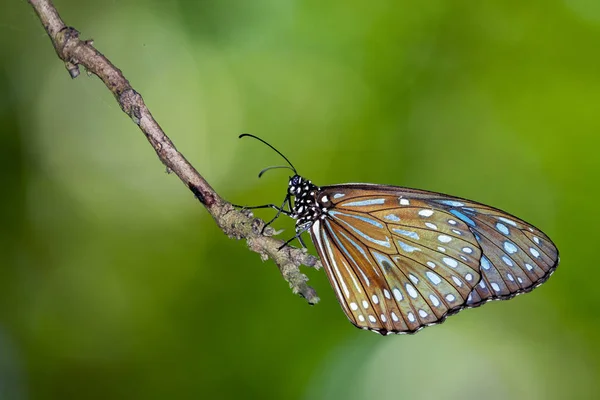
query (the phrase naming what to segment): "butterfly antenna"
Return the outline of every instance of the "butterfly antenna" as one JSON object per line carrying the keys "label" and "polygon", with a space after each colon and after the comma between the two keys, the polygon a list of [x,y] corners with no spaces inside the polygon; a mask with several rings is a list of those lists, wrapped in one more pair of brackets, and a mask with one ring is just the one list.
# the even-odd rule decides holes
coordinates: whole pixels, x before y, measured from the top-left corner
{"label": "butterfly antenna", "polygon": [[[238,137],[241,138],[248,136],[247,137],[255,138],[254,139],[258,140],[268,146],[273,150],[279,154],[290,166],[296,175],[298,173],[297,172],[295,168],[291,162],[278,150],[270,144],[264,140],[254,135],[250,134],[242,134]],[[274,167],[270,167],[260,172],[262,173],[261,174],[265,171]]]}
{"label": "butterfly antenna", "polygon": [[267,167],[260,171],[260,172],[258,176],[260,179],[262,175],[267,171],[273,169],[290,169],[294,171],[294,172],[296,171],[289,166],[269,166],[271,167]]}

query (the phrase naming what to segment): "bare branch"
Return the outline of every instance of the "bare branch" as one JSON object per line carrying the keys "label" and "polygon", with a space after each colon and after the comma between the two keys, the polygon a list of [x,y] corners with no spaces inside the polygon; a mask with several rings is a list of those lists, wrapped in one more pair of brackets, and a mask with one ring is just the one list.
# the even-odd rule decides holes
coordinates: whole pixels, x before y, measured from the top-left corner
{"label": "bare branch", "polygon": [[[122,109],[142,131],[164,165],[176,174],[206,208],[219,226],[230,238],[246,239],[250,249],[260,254],[263,260],[270,258],[277,264],[284,278],[290,285],[294,293],[301,295],[311,304],[317,303],[319,299],[314,289],[306,284],[308,278],[300,272],[299,265],[305,265],[320,268],[320,261],[305,250],[286,246],[279,252],[279,247],[283,245],[283,241],[260,234],[264,224],[262,220],[253,218],[252,213],[236,211],[232,205],[220,197],[208,183],[177,149],[153,117],[139,93],[135,91],[119,69],[112,64],[105,56],[95,49],[91,40],[80,40],[78,31],[65,25],[58,12],[50,0],[28,0],[40,19],[53,44],[59,58],[63,60],[71,77],[76,78],[79,74],[79,65],[84,66],[86,70],[100,78],[115,97]],[[272,230],[267,230],[267,234],[272,234]]]}

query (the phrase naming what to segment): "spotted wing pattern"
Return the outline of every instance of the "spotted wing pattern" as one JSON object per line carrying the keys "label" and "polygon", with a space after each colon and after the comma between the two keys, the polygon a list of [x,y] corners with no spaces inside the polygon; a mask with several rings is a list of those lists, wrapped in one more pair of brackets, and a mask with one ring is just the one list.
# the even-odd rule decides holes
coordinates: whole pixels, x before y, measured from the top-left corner
{"label": "spotted wing pattern", "polygon": [[515,217],[493,208],[468,201],[442,201],[448,211],[467,223],[481,247],[483,255],[480,261],[480,270],[482,278],[467,300],[467,306],[474,307],[481,305],[490,300],[502,300],[509,299],[519,294],[531,291],[546,281],[556,268],[559,260],[557,249],[548,237],[538,229]]}
{"label": "spotted wing pattern", "polygon": [[347,316],[356,326],[383,334],[398,333],[414,333],[426,326],[443,322],[445,318],[467,307],[475,307],[490,300],[510,298],[520,293],[529,291],[543,283],[554,270],[558,262],[557,250],[548,237],[532,226],[502,211],[473,202],[436,193],[397,187],[374,185],[336,185],[322,188],[318,196],[327,196],[332,205],[323,218],[311,224],[311,235],[339,301]]}

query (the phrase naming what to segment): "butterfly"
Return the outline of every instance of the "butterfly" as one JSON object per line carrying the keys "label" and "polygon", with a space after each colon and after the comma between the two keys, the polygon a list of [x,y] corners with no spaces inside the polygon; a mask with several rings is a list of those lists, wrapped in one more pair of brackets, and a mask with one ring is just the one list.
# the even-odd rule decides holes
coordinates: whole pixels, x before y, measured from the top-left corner
{"label": "butterfly", "polygon": [[329,281],[346,316],[357,327],[373,331],[383,335],[416,333],[424,327],[441,323],[448,317],[466,308],[477,307],[491,300],[505,300],[530,291],[544,283],[555,270],[559,262],[558,250],[548,236],[532,225],[499,209],[466,199],[423,190],[374,184],[340,184],[320,187],[299,175],[289,160],[270,144],[253,135],[243,134],[261,141],[282,156],[289,165],[264,168],[259,175],[272,168],[290,168],[295,174],[289,179],[287,194],[281,207],[272,204],[248,208],[275,208],[278,213],[267,225],[283,214],[296,220],[296,236],[287,242],[298,238],[304,246],[301,235],[308,232],[321,259]]}

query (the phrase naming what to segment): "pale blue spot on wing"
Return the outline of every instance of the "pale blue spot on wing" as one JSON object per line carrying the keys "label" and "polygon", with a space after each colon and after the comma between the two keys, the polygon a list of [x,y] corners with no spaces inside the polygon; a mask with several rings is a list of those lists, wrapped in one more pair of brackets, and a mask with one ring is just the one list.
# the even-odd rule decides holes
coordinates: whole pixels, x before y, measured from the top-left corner
{"label": "pale blue spot on wing", "polygon": [[507,265],[511,267],[514,265],[511,259],[505,255],[504,254],[501,258],[503,262]]}
{"label": "pale blue spot on wing", "polygon": [[485,270],[489,270],[491,267],[492,266],[491,263],[487,257],[483,256],[482,255],[480,263],[481,267],[485,269]]}
{"label": "pale blue spot on wing", "polygon": [[333,198],[336,199],[341,198],[345,196],[345,194],[341,193],[338,193],[334,194]]}
{"label": "pale blue spot on wing", "polygon": [[460,219],[464,222],[472,226],[476,226],[475,222],[467,216],[458,210],[453,209],[449,211],[451,213]]}
{"label": "pale blue spot on wing", "polygon": [[440,282],[441,284],[441,278],[436,274],[430,271],[427,271],[426,274],[429,279],[433,284],[438,285]]}
{"label": "pale blue spot on wing", "polygon": [[[324,243],[331,262],[331,268],[332,266],[336,275],[337,275],[338,281],[341,285],[348,300],[350,297],[350,293],[344,280],[340,272],[330,244],[327,236],[324,231],[323,238],[323,243]],[[358,290],[359,294],[361,292],[359,288]]]}
{"label": "pale blue spot on wing", "polygon": [[517,227],[517,224],[513,221],[504,217],[499,217],[498,219],[515,227]]}
{"label": "pale blue spot on wing", "polygon": [[397,241],[398,245],[400,246],[403,251],[408,252],[420,251],[420,249],[409,245],[401,241]]}
{"label": "pale blue spot on wing", "polygon": [[510,232],[509,231],[508,227],[507,227],[503,224],[498,222],[497,224],[496,222],[496,228],[502,233],[506,235],[509,235]]}
{"label": "pale blue spot on wing", "polygon": [[[367,257],[367,256],[362,247],[357,244],[343,232],[340,232],[340,234],[354,246],[366,259]],[[330,228],[331,230],[331,227]]]}
{"label": "pale blue spot on wing", "polygon": [[[350,242],[353,247],[354,247],[361,253],[365,260],[367,260],[376,274],[379,276],[379,274],[377,270],[371,262],[369,258],[361,246],[360,246],[353,240],[344,233],[344,232],[340,231],[339,233],[347,240]],[[332,229],[331,228],[328,222],[329,229]],[[391,265],[391,260],[390,263]]]}
{"label": "pale blue spot on wing", "polygon": [[[337,217],[336,220],[342,223],[351,230],[356,233],[363,238],[373,243],[389,248],[391,248],[391,244],[388,237],[385,241],[375,239],[367,235],[352,225],[343,220]],[[331,215],[339,214],[344,216],[345,214],[333,211],[329,211]],[[379,223],[368,219],[368,218],[364,217],[365,220],[374,222],[381,227],[383,226]],[[351,216],[359,219],[363,219],[363,217],[355,216]]]}
{"label": "pale blue spot on wing", "polygon": [[373,256],[374,256],[376,261],[381,268],[385,275],[386,273],[387,275],[388,269],[391,269],[394,264],[392,260],[390,258],[375,251],[372,251]]}
{"label": "pale blue spot on wing", "polygon": [[367,286],[370,286],[370,281],[358,263],[354,259],[343,244],[339,239],[335,232],[331,227],[329,221],[325,221],[326,224],[330,231],[330,233],[339,247],[344,253],[349,261],[351,261],[360,272]]}
{"label": "pale blue spot on wing", "polygon": [[456,207],[460,207],[464,206],[464,203],[458,201],[448,200],[440,200],[439,203],[447,205]]}
{"label": "pale blue spot on wing", "polygon": [[329,210],[329,214],[334,216],[339,214],[344,216],[353,218],[361,220],[379,228],[383,228],[383,225],[379,222],[373,219],[364,216],[358,215],[347,214],[336,211],[331,210],[330,212]]}
{"label": "pale blue spot on wing", "polygon": [[360,201],[345,203],[341,205],[344,206],[356,206],[358,207],[363,206],[376,205],[383,204],[385,203],[385,199],[370,199],[366,200]]}
{"label": "pale blue spot on wing", "polygon": [[385,219],[391,221],[395,222],[399,222],[400,220],[400,218],[393,214],[388,214],[384,216]]}
{"label": "pale blue spot on wing", "polygon": [[505,242],[504,243],[504,249],[510,254],[516,253],[518,249],[517,248],[514,244],[508,241],[507,241]]}
{"label": "pale blue spot on wing", "polygon": [[401,229],[393,228],[392,231],[394,231],[394,232],[408,237],[417,240],[419,240],[419,237],[417,233],[416,232],[403,230]]}

